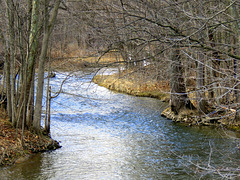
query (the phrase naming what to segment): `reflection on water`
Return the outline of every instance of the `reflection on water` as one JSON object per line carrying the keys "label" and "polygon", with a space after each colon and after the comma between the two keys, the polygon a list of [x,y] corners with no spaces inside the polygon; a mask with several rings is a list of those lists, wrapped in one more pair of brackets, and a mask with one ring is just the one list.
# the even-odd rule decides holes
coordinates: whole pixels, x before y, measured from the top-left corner
{"label": "reflection on water", "polygon": [[[15,165],[11,167],[0,169],[1,179],[105,179],[196,179],[202,176],[206,179],[216,179],[220,176],[214,176],[210,171],[201,171],[190,163],[198,163],[205,167],[209,162],[209,167],[222,167],[227,166],[231,168],[237,168],[239,161],[239,151],[236,147],[236,141],[224,135],[222,132],[215,129],[193,127],[189,128],[165,119],[160,116],[160,112],[167,105],[155,99],[145,98],[139,98],[111,92],[90,82],[92,75],[88,75],[84,77],[80,74],[76,74],[67,81],[63,88],[63,93],[57,98],[53,100],[52,107],[52,137],[61,142],[62,148],[55,151],[43,153],[34,156],[24,163]],[[51,81],[51,85],[57,90],[59,85],[66,74],[57,74],[57,79]]]}

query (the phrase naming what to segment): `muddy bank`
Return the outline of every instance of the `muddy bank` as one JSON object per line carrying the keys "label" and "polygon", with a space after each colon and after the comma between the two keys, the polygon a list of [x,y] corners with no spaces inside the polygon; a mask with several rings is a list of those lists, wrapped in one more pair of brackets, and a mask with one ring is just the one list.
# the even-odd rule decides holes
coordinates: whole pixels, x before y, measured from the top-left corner
{"label": "muddy bank", "polygon": [[12,164],[16,163],[20,163],[24,161],[30,156],[35,153],[47,151],[52,150],[54,150],[61,147],[58,142],[54,140],[47,136],[41,135],[41,136],[34,134],[27,130],[25,130],[23,136],[22,135],[22,130],[20,129],[16,130],[7,119],[7,115],[3,109],[0,109],[0,166],[12,165]]}

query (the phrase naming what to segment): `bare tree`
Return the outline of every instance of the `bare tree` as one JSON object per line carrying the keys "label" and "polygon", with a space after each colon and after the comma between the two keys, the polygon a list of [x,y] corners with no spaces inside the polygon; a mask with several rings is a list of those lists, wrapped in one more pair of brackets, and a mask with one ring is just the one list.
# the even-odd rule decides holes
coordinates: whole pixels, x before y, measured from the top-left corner
{"label": "bare tree", "polygon": [[[1,32],[1,40],[3,43],[5,50],[5,69],[7,105],[8,114],[14,126],[19,127],[32,129],[32,124],[36,132],[40,132],[41,109],[41,105],[38,104],[42,98],[43,88],[42,80],[44,73],[44,62],[46,57],[49,39],[55,23],[61,0],[52,1],[46,0],[42,6],[38,0],[16,1],[5,0],[3,6],[1,6],[1,10],[5,11],[7,16],[0,16],[8,22],[7,26],[3,25],[0,26]],[[37,85],[38,92],[37,93],[35,108],[33,103],[34,98],[35,67],[39,53],[39,44],[41,44],[41,50],[38,68],[38,79],[39,83]],[[34,123],[33,122],[33,113],[36,113]],[[44,34],[42,34],[44,28]],[[39,106],[40,110],[37,110]],[[36,114],[40,112],[40,114]]]}
{"label": "bare tree", "polygon": [[40,129],[41,120],[42,104],[43,92],[44,74],[44,66],[47,53],[47,50],[50,36],[52,32],[57,16],[59,7],[61,0],[57,0],[54,5],[53,13],[51,17],[50,16],[50,21],[49,19],[45,19],[46,27],[43,38],[43,40],[41,52],[39,60],[38,71],[37,93],[36,96],[35,110],[34,115],[33,126],[38,132],[41,128]]}

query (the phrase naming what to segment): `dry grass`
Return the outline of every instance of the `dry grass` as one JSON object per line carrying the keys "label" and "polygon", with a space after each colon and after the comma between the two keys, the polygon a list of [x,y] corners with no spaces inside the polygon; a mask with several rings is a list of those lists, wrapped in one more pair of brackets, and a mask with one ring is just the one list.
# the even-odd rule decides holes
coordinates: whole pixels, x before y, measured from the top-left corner
{"label": "dry grass", "polygon": [[118,53],[112,52],[110,53],[108,53],[103,56],[95,56],[87,57],[89,56],[83,57],[70,57],[72,56],[66,57],[61,57],[63,58],[56,57],[52,57],[51,64],[52,69],[54,69],[64,71],[73,71],[78,70],[83,68],[96,67],[97,67],[108,64],[113,64],[117,62],[122,61],[122,59],[123,58],[119,57]]}
{"label": "dry grass", "polygon": [[167,81],[163,81],[151,80],[145,81],[147,76],[143,77],[141,73],[134,73],[126,75],[126,72],[123,73],[121,73],[121,75],[117,74],[109,75],[98,75],[94,77],[93,81],[101,86],[103,86],[109,89],[119,92],[126,93],[131,95],[147,97],[152,97],[160,99],[163,101],[169,101],[169,82]]}
{"label": "dry grass", "polygon": [[[71,64],[75,63],[76,65],[83,64],[108,64],[118,62],[123,60],[119,52],[115,51],[111,51],[105,54],[104,52],[96,53],[98,52],[89,52],[88,50],[82,49],[78,47],[77,43],[70,43],[63,49],[62,49],[60,44],[53,48],[51,52],[51,56],[54,61],[59,62],[59,61],[54,59],[65,59],[60,62],[64,61],[68,62],[66,63],[62,63],[62,64],[66,65],[64,64],[70,63]],[[72,68],[71,66],[68,68]]]}

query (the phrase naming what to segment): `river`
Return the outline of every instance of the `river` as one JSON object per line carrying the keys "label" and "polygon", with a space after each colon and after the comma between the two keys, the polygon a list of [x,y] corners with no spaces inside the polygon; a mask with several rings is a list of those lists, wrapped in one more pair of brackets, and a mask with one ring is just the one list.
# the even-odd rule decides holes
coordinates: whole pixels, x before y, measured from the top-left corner
{"label": "river", "polygon": [[[63,86],[63,92],[56,98],[52,100],[51,125],[51,134],[52,138],[60,142],[63,147],[57,150],[38,154],[33,156],[25,162],[8,167],[0,168],[0,179],[7,179],[29,180],[34,179],[73,180],[78,179],[95,180],[115,180],[168,179],[219,179],[223,176],[227,176],[232,177],[238,173],[239,176],[240,152],[237,147],[238,140],[236,139],[237,135],[234,132],[218,130],[214,128],[204,127],[187,127],[183,125],[175,123],[160,116],[161,112],[166,106],[166,104],[156,99],[140,97],[136,97],[118,93],[112,92],[91,82],[94,73],[89,72],[79,72],[73,73]],[[51,79],[50,83],[54,91],[58,90],[61,83],[65,78],[67,74],[58,72],[55,78]],[[238,171],[229,173],[226,171],[219,175],[214,173],[218,169],[228,169],[238,169]]]}

